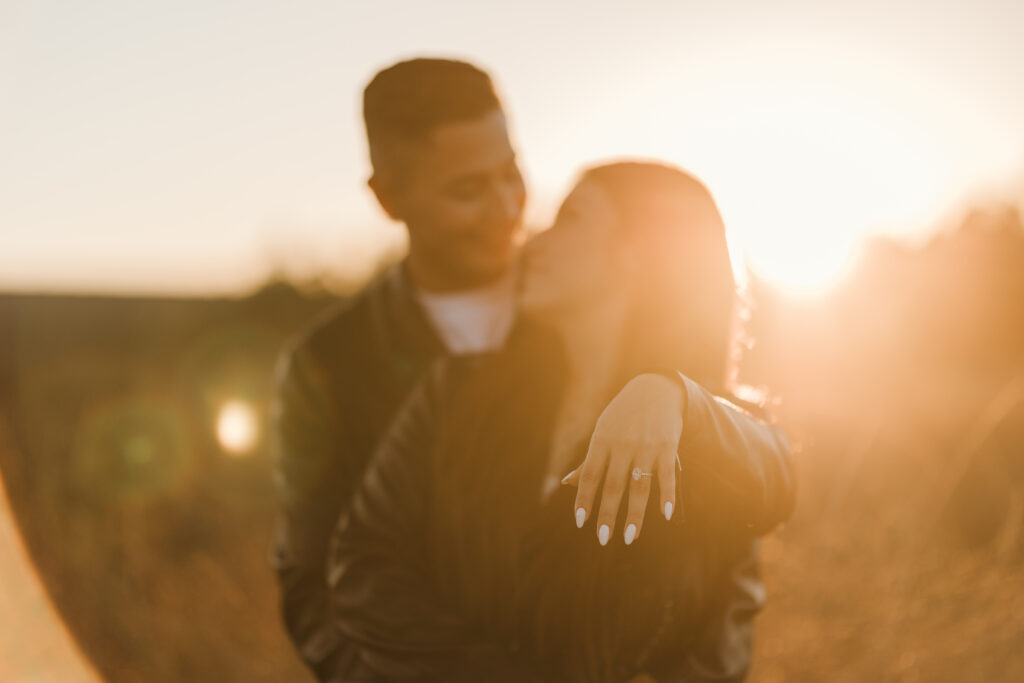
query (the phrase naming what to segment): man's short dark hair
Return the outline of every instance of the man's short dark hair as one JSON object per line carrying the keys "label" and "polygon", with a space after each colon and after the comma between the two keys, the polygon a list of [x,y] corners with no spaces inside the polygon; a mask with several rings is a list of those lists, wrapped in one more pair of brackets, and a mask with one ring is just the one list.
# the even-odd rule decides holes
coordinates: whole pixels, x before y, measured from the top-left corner
{"label": "man's short dark hair", "polygon": [[501,110],[501,104],[490,78],[484,71],[466,62],[435,58],[419,58],[397,63],[379,72],[364,89],[363,112],[371,158],[376,173],[390,156],[395,143],[421,142],[437,127],[444,124],[477,119],[496,109]]}

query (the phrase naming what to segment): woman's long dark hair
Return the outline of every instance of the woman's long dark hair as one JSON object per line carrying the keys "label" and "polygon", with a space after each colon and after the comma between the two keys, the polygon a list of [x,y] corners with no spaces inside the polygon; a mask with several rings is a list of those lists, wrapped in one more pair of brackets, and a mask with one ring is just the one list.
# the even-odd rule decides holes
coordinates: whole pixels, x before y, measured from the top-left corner
{"label": "woman's long dark hair", "polygon": [[592,167],[581,178],[599,183],[618,211],[617,228],[623,244],[632,248],[639,265],[621,285],[630,292],[628,318],[623,327],[615,390],[632,377],[642,373],[679,371],[716,391],[725,390],[731,357],[736,290],[722,218],[709,191],[699,180],[684,171],[665,165],[647,162],[621,162]]}
{"label": "woman's long dark hair", "polygon": [[[591,535],[577,532],[568,500],[540,528],[553,538],[569,539],[568,545],[539,545],[531,531],[552,432],[567,377],[561,346],[554,332],[524,321],[514,330],[504,353],[486,359],[461,376],[442,404],[434,448],[432,530],[426,546],[438,550],[434,558],[439,592],[483,628],[522,632],[533,644],[529,649],[563,678],[568,670],[572,680],[605,681],[615,650],[637,652],[651,634],[619,619],[615,610],[595,616],[596,602],[616,565],[607,547],[580,567],[555,568],[599,548]],[[622,335],[614,392],[631,377],[650,371],[679,371],[716,390],[725,385],[729,360],[734,287],[722,220],[709,193],[699,181],[677,169],[652,163],[624,162],[591,168],[582,177],[600,183],[617,209],[618,237],[633,250],[640,266],[620,284],[630,292],[629,314]],[[666,569],[653,555],[664,550],[647,543],[645,554],[633,546],[630,557],[653,574]],[[561,648],[574,633],[589,648],[586,653]],[[448,368],[465,367],[465,360],[454,360]]]}

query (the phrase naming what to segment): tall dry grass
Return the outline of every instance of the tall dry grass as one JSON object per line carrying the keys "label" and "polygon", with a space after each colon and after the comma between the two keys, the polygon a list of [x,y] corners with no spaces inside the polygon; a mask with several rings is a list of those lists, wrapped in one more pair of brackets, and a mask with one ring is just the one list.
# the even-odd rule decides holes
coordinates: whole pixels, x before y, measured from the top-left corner
{"label": "tall dry grass", "polygon": [[[790,302],[755,282],[750,333],[757,342],[744,359],[743,379],[768,385],[782,399],[777,411],[799,446],[799,504],[793,520],[763,542],[763,565],[771,599],[759,623],[753,681],[1024,681],[1024,456],[1024,229],[1014,214],[978,216],[921,248],[877,244],[847,283],[820,301]],[[0,405],[7,411],[17,445],[0,456],[13,507],[45,584],[83,650],[108,680],[131,682],[308,680],[277,618],[277,587],[266,560],[275,506],[265,443],[246,459],[226,458],[212,434],[217,405],[239,396],[263,411],[270,397],[272,360],[283,338],[328,302],[279,287],[247,299],[228,301],[101,300],[52,297],[0,297]]]}

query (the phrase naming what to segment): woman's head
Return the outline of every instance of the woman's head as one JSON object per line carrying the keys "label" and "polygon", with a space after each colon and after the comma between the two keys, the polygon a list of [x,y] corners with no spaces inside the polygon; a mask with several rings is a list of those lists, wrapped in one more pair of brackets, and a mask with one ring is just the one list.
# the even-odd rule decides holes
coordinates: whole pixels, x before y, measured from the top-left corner
{"label": "woman's head", "polygon": [[715,387],[725,382],[730,347],[735,289],[722,220],[712,196],[700,181],[678,169],[656,163],[620,162],[589,168],[567,197],[552,228],[534,239],[527,250],[523,287],[523,308],[534,315],[558,320],[582,311],[625,310],[608,321],[621,340],[619,375],[626,378],[646,371],[676,369]]}

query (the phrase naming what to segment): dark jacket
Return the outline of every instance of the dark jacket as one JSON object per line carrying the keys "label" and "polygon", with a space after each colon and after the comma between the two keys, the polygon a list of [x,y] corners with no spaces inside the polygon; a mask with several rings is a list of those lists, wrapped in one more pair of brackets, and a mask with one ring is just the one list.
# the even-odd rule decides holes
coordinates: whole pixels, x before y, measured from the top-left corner
{"label": "dark jacket", "polygon": [[686,398],[677,515],[667,524],[652,504],[639,539],[627,549],[621,542],[599,547],[590,524],[581,532],[572,522],[573,489],[563,488],[542,505],[538,497],[564,377],[555,342],[544,329],[519,321],[503,353],[482,357],[441,360],[406,404],[368,468],[347,512],[341,517],[332,548],[331,577],[333,608],[339,629],[361,648],[362,656],[381,681],[621,681],[644,670],[660,681],[739,681],[745,676],[750,660],[752,620],[765,599],[756,564],[756,538],[787,518],[794,502],[788,447],[781,432],[681,376]]}
{"label": "dark jacket", "polygon": [[326,567],[328,541],[340,514],[347,506],[368,459],[395,412],[430,362],[443,352],[443,346],[409,289],[400,266],[393,266],[355,298],[334,307],[287,347],[278,364],[276,401],[272,412],[276,479],[281,507],[271,559],[280,582],[284,623],[301,656],[322,681],[364,681],[356,650],[337,630],[329,618]]}

